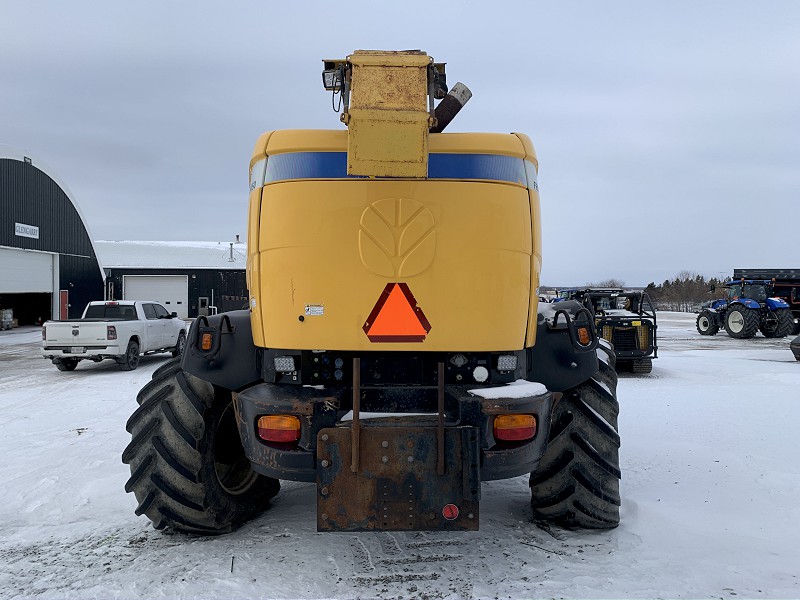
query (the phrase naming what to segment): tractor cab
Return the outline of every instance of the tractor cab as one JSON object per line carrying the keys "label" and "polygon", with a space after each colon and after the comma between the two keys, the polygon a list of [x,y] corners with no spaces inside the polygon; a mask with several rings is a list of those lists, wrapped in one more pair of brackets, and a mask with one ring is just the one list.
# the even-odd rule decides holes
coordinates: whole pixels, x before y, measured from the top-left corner
{"label": "tractor cab", "polygon": [[730,301],[741,299],[749,299],[754,301],[763,306],[768,298],[773,295],[772,282],[768,280],[747,280],[741,279],[739,280],[730,280],[724,284],[727,289],[727,299]]}

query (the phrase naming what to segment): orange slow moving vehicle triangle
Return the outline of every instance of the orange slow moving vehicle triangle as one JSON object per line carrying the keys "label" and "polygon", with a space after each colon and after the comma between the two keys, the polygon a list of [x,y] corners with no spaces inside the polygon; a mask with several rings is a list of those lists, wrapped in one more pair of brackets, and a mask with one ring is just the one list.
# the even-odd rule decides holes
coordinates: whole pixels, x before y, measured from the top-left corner
{"label": "orange slow moving vehicle triangle", "polygon": [[424,340],[431,327],[421,308],[417,304],[407,284],[403,283],[389,283],[385,288],[364,325],[363,329],[371,342],[385,343],[398,342],[420,342]]}

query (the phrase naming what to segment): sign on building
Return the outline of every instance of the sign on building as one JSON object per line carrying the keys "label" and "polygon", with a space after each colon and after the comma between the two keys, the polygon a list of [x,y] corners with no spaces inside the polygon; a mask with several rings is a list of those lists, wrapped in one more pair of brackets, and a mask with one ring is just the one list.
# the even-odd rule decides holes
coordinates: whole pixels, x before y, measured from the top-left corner
{"label": "sign on building", "polygon": [[15,223],[15,233],[17,236],[31,238],[35,239],[39,239],[39,227],[20,223]]}

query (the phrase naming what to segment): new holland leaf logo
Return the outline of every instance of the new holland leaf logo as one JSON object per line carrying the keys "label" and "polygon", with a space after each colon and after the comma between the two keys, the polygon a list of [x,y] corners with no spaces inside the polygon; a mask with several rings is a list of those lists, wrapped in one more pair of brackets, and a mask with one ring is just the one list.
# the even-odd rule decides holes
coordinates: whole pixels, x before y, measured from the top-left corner
{"label": "new holland leaf logo", "polygon": [[401,198],[387,198],[375,202],[364,210],[361,217],[359,235],[359,248],[361,260],[365,267],[376,274],[396,280],[417,275],[429,268],[433,261],[436,247],[435,221],[431,210],[416,200]]}

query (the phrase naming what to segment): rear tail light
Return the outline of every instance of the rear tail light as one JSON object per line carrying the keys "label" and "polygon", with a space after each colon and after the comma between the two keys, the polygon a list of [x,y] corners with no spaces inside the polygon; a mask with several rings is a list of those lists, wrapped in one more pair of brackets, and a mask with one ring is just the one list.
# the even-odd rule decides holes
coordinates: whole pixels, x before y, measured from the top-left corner
{"label": "rear tail light", "polygon": [[116,340],[117,338],[117,334],[115,326],[107,326],[107,339],[110,340]]}
{"label": "rear tail light", "polygon": [[494,435],[495,439],[505,441],[523,441],[531,439],[535,436],[537,427],[536,416],[528,414],[511,414],[509,415],[499,415],[495,417],[494,424]]}
{"label": "rear tail light", "polygon": [[257,427],[259,438],[265,441],[272,442],[287,443],[296,442],[300,437],[300,421],[298,417],[291,415],[266,415],[259,418]]}
{"label": "rear tail light", "polygon": [[45,340],[45,342],[47,338],[46,335],[46,327],[42,327],[42,340]]}

